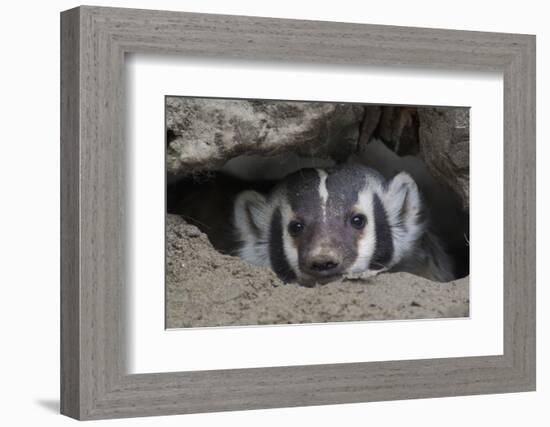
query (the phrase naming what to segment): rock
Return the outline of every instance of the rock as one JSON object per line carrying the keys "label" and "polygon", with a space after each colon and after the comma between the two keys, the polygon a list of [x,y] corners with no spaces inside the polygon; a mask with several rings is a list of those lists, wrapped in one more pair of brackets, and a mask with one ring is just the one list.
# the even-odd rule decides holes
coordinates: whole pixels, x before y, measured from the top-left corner
{"label": "rock", "polygon": [[447,283],[435,282],[405,273],[382,274],[368,280],[336,281],[326,285],[310,288],[292,284],[283,284],[270,269],[250,265],[238,258],[221,254],[214,249],[204,234],[178,216],[167,215],[166,229],[167,249],[166,278],[166,323],[168,328],[271,324],[310,323],[349,321],[459,317],[469,316],[469,278]]}
{"label": "rock", "polygon": [[391,150],[401,156],[419,154],[434,177],[452,189],[460,199],[464,210],[469,208],[469,109],[452,107],[426,107],[368,106],[335,103],[238,100],[174,97],[167,97],[166,109],[168,140],[167,155],[167,181],[172,181],[180,176],[219,169],[230,160],[242,154],[271,157],[284,154],[342,161],[352,154],[360,151],[374,138],[382,140]]}
{"label": "rock", "polygon": [[400,156],[411,156],[419,155],[427,166],[429,171],[438,181],[454,191],[460,200],[462,210],[467,210],[469,206],[469,109],[458,107],[404,107],[382,106],[365,106],[365,119],[362,125],[359,154],[364,156],[369,144],[374,140],[380,140],[393,152]]}
{"label": "rock", "polygon": [[468,210],[469,206],[469,108],[438,107],[436,108],[418,108],[419,128],[420,154],[432,175],[445,183],[459,196],[464,210]]}
{"label": "rock", "polygon": [[411,155],[416,155],[419,150],[418,121],[417,108],[413,107],[375,106],[365,106],[365,119],[363,122],[361,133],[361,144],[363,147],[375,138],[381,140],[393,152],[400,156]]}
{"label": "rock", "polygon": [[270,156],[291,151],[299,155],[343,160],[356,150],[360,125],[363,119],[364,109],[359,105],[312,102],[273,102],[241,100],[228,100],[176,97],[167,97],[166,102],[166,113],[168,134],[167,161],[168,178],[196,172],[218,169],[228,160],[240,154],[253,154]]}

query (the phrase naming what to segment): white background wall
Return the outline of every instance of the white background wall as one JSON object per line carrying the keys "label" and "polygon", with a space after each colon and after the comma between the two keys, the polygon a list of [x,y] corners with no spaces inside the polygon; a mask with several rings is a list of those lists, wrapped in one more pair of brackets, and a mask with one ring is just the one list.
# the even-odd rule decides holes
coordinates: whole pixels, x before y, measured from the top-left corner
{"label": "white background wall", "polygon": [[[2,326],[0,360],[3,371],[0,377],[1,425],[67,425],[73,421],[58,415],[59,349],[59,11],[76,6],[78,1],[45,1],[4,2],[0,19],[2,58],[0,86],[1,129],[0,152],[0,282],[1,286],[0,317]],[[286,0],[268,1],[249,0],[129,1],[95,1],[99,5],[310,19],[537,34],[538,76],[538,261],[538,392],[531,393],[446,398],[302,408],[266,410],[110,421],[110,425],[133,426],[160,425],[212,426],[221,424],[245,426],[313,424],[317,426],[380,424],[418,426],[464,426],[486,423],[501,426],[524,425],[541,426],[550,424],[550,373],[547,362],[550,342],[548,305],[550,292],[544,288],[550,277],[542,268],[549,254],[548,237],[549,226],[543,220],[549,217],[548,184],[550,173],[545,165],[548,159],[548,127],[543,119],[550,115],[547,77],[550,73],[550,29],[544,1],[524,0],[520,2],[459,0],[453,2],[396,0],[362,1],[340,0],[331,2]]]}

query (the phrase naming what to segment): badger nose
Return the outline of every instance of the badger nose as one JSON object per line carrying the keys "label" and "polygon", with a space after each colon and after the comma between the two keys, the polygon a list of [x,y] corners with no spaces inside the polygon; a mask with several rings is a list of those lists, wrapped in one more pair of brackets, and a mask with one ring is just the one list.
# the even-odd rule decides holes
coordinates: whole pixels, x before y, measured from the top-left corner
{"label": "badger nose", "polygon": [[319,276],[335,274],[339,272],[339,268],[341,264],[341,260],[334,254],[320,254],[313,257],[309,260],[308,267],[311,273]]}
{"label": "badger nose", "polygon": [[338,265],[338,262],[331,260],[328,260],[324,261],[316,261],[311,263],[310,268],[315,271],[322,272],[335,269]]}

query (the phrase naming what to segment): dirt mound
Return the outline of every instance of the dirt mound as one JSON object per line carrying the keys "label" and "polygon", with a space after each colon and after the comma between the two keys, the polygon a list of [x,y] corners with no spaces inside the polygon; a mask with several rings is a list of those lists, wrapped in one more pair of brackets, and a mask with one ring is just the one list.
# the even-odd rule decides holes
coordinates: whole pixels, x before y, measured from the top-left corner
{"label": "dirt mound", "polygon": [[347,321],[462,317],[469,316],[469,279],[465,278],[449,283],[438,283],[405,273],[382,274],[371,279],[352,281],[344,280],[311,288],[281,282],[271,270],[250,265],[235,257],[223,255],[214,249],[206,236],[195,227],[188,224],[178,216],[168,215],[166,229],[167,255],[166,274],[167,328],[274,324],[313,323]]}

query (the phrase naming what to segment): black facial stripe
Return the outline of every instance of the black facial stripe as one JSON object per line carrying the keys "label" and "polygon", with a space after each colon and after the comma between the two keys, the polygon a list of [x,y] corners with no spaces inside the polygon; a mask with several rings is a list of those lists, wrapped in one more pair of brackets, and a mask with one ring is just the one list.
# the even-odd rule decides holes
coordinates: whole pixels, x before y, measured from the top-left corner
{"label": "black facial stripe", "polygon": [[296,280],[296,276],[289,264],[284,251],[283,234],[282,216],[279,208],[277,208],[273,214],[270,226],[269,251],[270,260],[273,270],[282,280],[287,282]]}
{"label": "black facial stripe", "polygon": [[310,217],[319,218],[321,214],[321,198],[319,192],[320,178],[318,172],[314,169],[302,169],[287,177],[286,189],[288,200],[293,211],[299,216],[304,216],[306,215]]}
{"label": "black facial stripe", "polygon": [[386,214],[385,210],[379,197],[374,193],[373,200],[373,207],[375,219],[376,244],[374,254],[369,266],[369,269],[379,270],[387,266],[387,265],[391,260],[393,253],[393,243],[391,231]]}
{"label": "black facial stripe", "polygon": [[357,203],[359,192],[365,187],[366,181],[366,177],[364,168],[358,165],[345,165],[333,173],[329,174],[326,183],[329,196],[328,199],[327,207],[336,211],[343,211],[347,208],[353,206]]}

